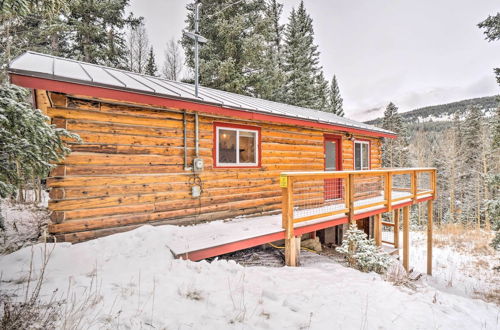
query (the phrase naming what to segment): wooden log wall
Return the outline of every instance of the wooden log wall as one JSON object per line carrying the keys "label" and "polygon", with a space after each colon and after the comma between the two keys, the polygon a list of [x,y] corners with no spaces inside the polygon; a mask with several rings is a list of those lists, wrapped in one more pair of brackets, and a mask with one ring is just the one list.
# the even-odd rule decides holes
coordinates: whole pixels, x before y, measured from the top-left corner
{"label": "wooden log wall", "polygon": [[[283,171],[311,171],[324,169],[324,134],[336,133],[301,127],[260,122],[248,122],[230,118],[216,118],[200,115],[200,156],[205,160],[205,170],[199,174],[203,191],[200,198],[191,198],[191,187],[194,173],[184,170],[183,157],[183,114],[144,107],[117,105],[105,100],[91,101],[82,97],[66,95],[37,90],[36,95],[37,104],[50,118],[57,127],[65,128],[79,135],[84,142],[67,141],[73,152],[52,171],[47,181],[50,192],[49,208],[52,212],[49,231],[59,241],[81,241],[135,228],[143,224],[187,224],[234,217],[240,215],[281,211],[281,190],[279,186],[279,174]],[[262,167],[258,168],[213,168],[213,122],[224,122],[258,126],[261,130]],[[353,142],[347,139],[343,133],[336,132],[343,136],[342,147],[343,170],[353,169]],[[189,165],[194,157],[194,115],[188,114],[187,135]],[[371,168],[380,168],[380,141],[371,138]]]}

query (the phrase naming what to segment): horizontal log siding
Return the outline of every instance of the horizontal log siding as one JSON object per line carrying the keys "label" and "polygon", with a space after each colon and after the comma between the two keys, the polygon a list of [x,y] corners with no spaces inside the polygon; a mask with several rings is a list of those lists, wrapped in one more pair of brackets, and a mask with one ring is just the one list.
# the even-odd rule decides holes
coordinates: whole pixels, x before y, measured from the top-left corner
{"label": "horizontal log siding", "polygon": [[[141,224],[186,224],[232,217],[240,215],[279,211],[281,207],[281,191],[278,182],[280,172],[293,170],[302,171],[324,170],[323,141],[325,133],[335,133],[299,127],[258,122],[248,123],[231,118],[217,119],[200,115],[200,156],[205,160],[205,169],[199,176],[203,183],[203,192],[200,198],[191,198],[190,191],[193,174],[183,170],[183,137],[182,114],[158,110],[116,105],[79,99],[75,97],[36,91],[38,105],[51,118],[53,123],[80,135],[84,143],[78,144],[68,140],[72,153],[52,171],[47,183],[50,188],[49,208],[52,212],[49,230],[58,240],[71,241],[80,241],[134,228]],[[261,130],[262,163],[260,168],[249,168],[235,169],[213,168],[213,121],[259,126]],[[341,132],[336,133],[343,136],[343,169],[351,169],[353,165],[353,144]],[[194,156],[194,115],[188,114],[188,159],[190,163]],[[377,139],[372,139],[372,168],[380,167],[380,151]]]}

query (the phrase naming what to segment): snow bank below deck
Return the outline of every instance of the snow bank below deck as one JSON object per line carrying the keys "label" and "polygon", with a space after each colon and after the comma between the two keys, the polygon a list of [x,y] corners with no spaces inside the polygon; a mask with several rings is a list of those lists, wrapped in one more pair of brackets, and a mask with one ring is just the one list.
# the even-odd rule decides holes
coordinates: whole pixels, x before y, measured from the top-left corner
{"label": "snow bank below deck", "polygon": [[[58,295],[82,300],[90,294],[98,296],[94,304],[86,304],[83,324],[92,328],[221,329],[230,328],[267,329],[499,329],[500,316],[498,306],[478,300],[443,292],[423,284],[417,291],[394,286],[374,274],[361,273],[334,263],[325,258],[318,258],[299,268],[286,268],[242,267],[231,261],[195,262],[174,259],[168,245],[175,240],[179,228],[174,226],[144,226],[136,230],[74,245],[67,243],[49,244],[46,249],[52,252],[46,271],[46,278],[42,291],[43,298],[48,300],[56,288]],[[32,253],[35,269],[40,266],[44,245],[39,244],[0,257],[1,282],[0,289],[3,293],[19,290],[19,283],[27,275]]]}

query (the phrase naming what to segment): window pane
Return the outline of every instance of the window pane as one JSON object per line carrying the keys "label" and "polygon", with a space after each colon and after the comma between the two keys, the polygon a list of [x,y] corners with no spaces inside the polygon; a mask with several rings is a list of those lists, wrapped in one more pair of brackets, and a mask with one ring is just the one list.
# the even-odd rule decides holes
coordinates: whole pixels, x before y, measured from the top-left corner
{"label": "window pane", "polygon": [[369,169],[369,144],[365,144],[367,143],[363,144],[362,143],[363,149],[362,148],[363,153],[362,157],[363,159],[363,169]]}
{"label": "window pane", "polygon": [[361,144],[359,143],[355,143],[355,153],[354,157],[355,165],[355,170],[361,170]]}
{"label": "window pane", "polygon": [[326,141],[325,146],[325,169],[328,170],[336,170],[336,143],[333,141]]}
{"label": "window pane", "polygon": [[220,129],[218,134],[219,134],[219,146],[218,163],[236,163],[236,131]]}
{"label": "window pane", "polygon": [[256,143],[256,133],[252,132],[240,131],[239,134],[239,163],[256,163],[256,152],[255,147]]}

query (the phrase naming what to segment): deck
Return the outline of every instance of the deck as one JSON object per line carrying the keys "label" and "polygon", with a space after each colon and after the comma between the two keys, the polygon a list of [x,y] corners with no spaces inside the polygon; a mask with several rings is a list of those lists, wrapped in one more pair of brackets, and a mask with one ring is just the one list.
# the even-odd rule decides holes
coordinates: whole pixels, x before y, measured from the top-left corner
{"label": "deck", "polygon": [[[179,235],[168,245],[176,257],[195,261],[285,239],[286,233],[282,223],[282,213],[278,214],[255,217],[238,218],[227,221],[219,221],[191,226],[181,228]],[[297,217],[306,210],[309,217],[313,216],[318,218],[299,222],[294,224],[294,235],[297,236],[349,222],[348,212],[343,212],[326,216],[322,214],[345,210],[349,207],[343,201],[314,208],[303,209],[295,208],[294,213]],[[383,204],[384,196],[381,191],[378,196],[359,199],[354,202],[356,209],[353,216],[355,220],[365,218],[377,214],[387,212],[387,206]],[[391,203],[391,210],[399,209],[417,202],[423,202],[434,198],[431,190],[419,195],[417,199],[413,199],[413,193],[393,190],[391,194],[391,200],[396,200]]]}

